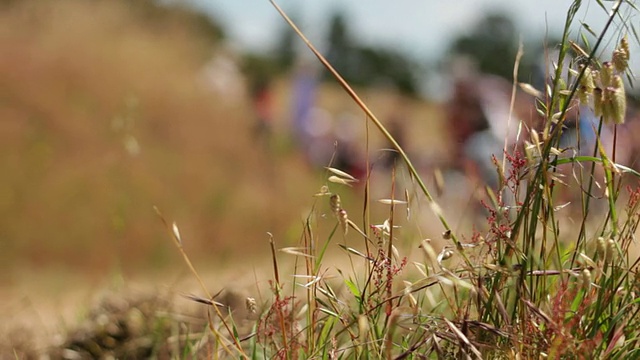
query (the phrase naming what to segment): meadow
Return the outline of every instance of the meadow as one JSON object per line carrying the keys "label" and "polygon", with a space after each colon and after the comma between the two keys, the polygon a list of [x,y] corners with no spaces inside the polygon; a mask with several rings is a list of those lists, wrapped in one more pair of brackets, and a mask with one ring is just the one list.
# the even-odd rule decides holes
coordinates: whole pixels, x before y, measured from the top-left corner
{"label": "meadow", "polygon": [[[292,80],[284,76],[275,83],[276,124],[268,146],[255,137],[255,118],[243,74],[232,66],[235,54],[220,44],[212,44],[188,21],[151,17],[115,2],[63,1],[44,5],[30,2],[9,6],[0,13],[0,77],[6,85],[0,109],[0,163],[4,174],[0,179],[1,295],[4,300],[2,358],[29,358],[48,353],[55,358],[318,358],[409,359],[432,358],[636,358],[638,335],[638,286],[635,235],[640,219],[636,172],[619,164],[599,145],[590,156],[558,157],[564,116],[581,96],[599,107],[600,122],[622,123],[625,104],[619,98],[630,54],[621,40],[636,41],[634,25],[616,11],[634,4],[617,0],[609,18],[625,25],[586,35],[587,44],[572,46],[570,35],[580,0],[568,9],[565,35],[559,47],[560,59],[582,49],[583,63],[563,78],[561,65],[537,107],[543,127],[529,131],[523,149],[505,151],[499,189],[487,189],[480,225],[473,218],[471,190],[444,187],[434,175],[436,168],[415,161],[423,154],[444,164],[451,145],[445,138],[442,107],[417,99],[403,99],[409,130],[406,149],[387,131],[384,120],[395,98],[383,89],[353,89],[336,74],[334,83],[322,84],[317,102],[330,111],[349,110],[361,116],[361,150],[373,157],[390,147],[401,155],[389,171],[369,171],[357,181],[341,168],[311,168],[289,137]],[[587,176],[575,178],[584,190],[571,217],[556,197],[567,188],[557,166],[585,167]],[[619,43],[614,54],[602,52],[600,44],[605,37]],[[511,204],[500,193],[511,193],[518,203]],[[595,201],[606,203],[602,211],[593,210]],[[331,67],[319,53],[319,63]],[[598,185],[607,191],[596,196]]]}

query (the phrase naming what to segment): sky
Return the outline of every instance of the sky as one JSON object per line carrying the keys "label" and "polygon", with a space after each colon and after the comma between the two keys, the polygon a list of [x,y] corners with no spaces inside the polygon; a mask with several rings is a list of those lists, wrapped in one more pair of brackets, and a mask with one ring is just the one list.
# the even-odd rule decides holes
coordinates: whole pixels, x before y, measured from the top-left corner
{"label": "sky", "polygon": [[[338,10],[347,14],[350,27],[358,40],[364,43],[393,47],[417,58],[434,59],[441,55],[450,41],[470,29],[487,11],[500,10],[511,16],[521,31],[525,40],[544,35],[547,28],[552,35],[560,33],[569,7],[573,1],[568,0],[375,0],[278,0],[278,4],[291,16],[295,17],[299,25],[312,42],[321,44],[323,36],[326,32],[329,17]],[[285,25],[283,20],[268,0],[189,0],[224,24],[232,43],[239,48],[263,51],[273,48],[276,34]],[[587,23],[596,31],[602,29],[606,20],[606,12],[593,0],[584,0],[583,9],[576,18]],[[612,7],[613,1],[604,1],[605,6]]]}
{"label": "sky", "polygon": [[[449,44],[456,38],[469,32],[489,12],[497,11],[505,14],[513,20],[525,45],[524,53],[539,52],[546,34],[556,38],[562,33],[567,11],[574,1],[570,0],[275,0],[322,53],[330,17],[337,12],[345,14],[353,37],[363,44],[389,48],[410,56],[416,64],[433,65],[443,58]],[[240,51],[267,52],[274,49],[279,32],[287,26],[269,0],[185,0],[212,16],[224,26],[230,45]],[[581,22],[585,23],[597,34],[603,29],[614,1],[603,0],[606,11],[594,0],[582,0],[582,6],[574,21],[571,38],[576,39]],[[445,75],[431,73],[421,85],[421,91],[428,96],[436,96],[449,84]],[[640,56],[633,55],[640,53],[638,44],[630,35],[631,51],[631,68],[636,78],[640,72]],[[631,18],[631,23],[640,25],[640,13],[623,4],[620,12],[623,18]],[[618,38],[606,43],[604,59],[609,58]],[[298,45],[302,55],[312,56],[300,41]]]}

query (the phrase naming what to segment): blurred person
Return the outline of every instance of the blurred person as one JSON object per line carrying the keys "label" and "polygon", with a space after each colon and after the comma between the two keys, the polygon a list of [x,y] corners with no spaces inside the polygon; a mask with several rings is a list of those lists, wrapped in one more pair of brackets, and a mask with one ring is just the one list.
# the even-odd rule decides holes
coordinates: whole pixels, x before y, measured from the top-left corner
{"label": "blurred person", "polygon": [[478,73],[473,65],[466,60],[459,60],[466,63],[454,63],[453,70],[453,92],[446,106],[447,114],[447,126],[452,142],[452,149],[451,168],[463,172],[474,183],[481,183],[496,189],[498,185],[498,173],[492,158],[502,159],[505,141],[510,148],[518,142],[517,136],[520,120],[515,111],[509,124],[512,85],[509,81],[494,75]]}
{"label": "blurred person", "polygon": [[304,122],[302,129],[300,129],[301,137],[305,141],[300,143],[300,147],[308,164],[315,168],[321,168],[329,165],[335,151],[334,147],[335,139],[333,130],[334,124],[334,119],[331,113],[324,108],[314,107],[309,110],[307,117]]}
{"label": "blurred person", "polygon": [[318,81],[316,69],[313,65],[305,60],[301,60],[298,64],[293,80],[292,107],[292,132],[295,142],[302,152],[308,164],[316,168],[328,166],[335,152],[334,117],[330,112],[316,104]]}
{"label": "blurred person", "polygon": [[506,161],[507,155],[515,155],[517,150],[524,157],[524,140],[528,138],[528,130],[537,126],[538,115],[536,115],[534,99],[528,95],[518,91],[513,99],[513,81],[491,74],[480,73],[474,63],[467,58],[459,58],[452,61],[451,74],[453,80],[452,93],[446,105],[446,126],[451,139],[450,158],[443,168],[447,182],[461,181],[456,187],[455,197],[459,200],[465,200],[480,221],[487,213],[482,201],[490,204],[488,192],[493,192],[500,206],[507,206],[510,216],[515,214],[516,193],[501,181],[509,175],[511,163]]}
{"label": "blurred person", "polygon": [[317,78],[315,70],[310,63],[304,62],[299,63],[293,81],[293,92],[292,125],[294,138],[298,144],[302,146],[306,143],[308,134],[307,129],[311,120],[312,111],[315,107],[317,87]]}

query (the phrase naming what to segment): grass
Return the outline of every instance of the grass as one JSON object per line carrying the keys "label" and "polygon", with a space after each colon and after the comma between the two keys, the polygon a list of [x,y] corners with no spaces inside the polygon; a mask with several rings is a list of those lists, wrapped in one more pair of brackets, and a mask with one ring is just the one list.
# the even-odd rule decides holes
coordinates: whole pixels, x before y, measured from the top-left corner
{"label": "grass", "polygon": [[[448,203],[440,203],[408,156],[354,90],[334,72],[334,76],[369,120],[363,146],[369,152],[373,146],[368,140],[377,132],[401,154],[401,163],[387,175],[390,186],[381,200],[373,197],[376,178],[360,179],[363,203],[354,203],[351,175],[327,165],[324,179],[313,194],[297,245],[271,235],[268,254],[272,275],[266,285],[256,283],[257,296],[231,295],[227,292],[211,293],[196,261],[190,260],[188,245],[194,234],[159,211],[169,207],[160,203],[158,214],[203,295],[185,295],[168,303],[153,296],[124,301],[102,302],[86,316],[86,326],[70,334],[60,346],[62,356],[131,356],[134,344],[146,344],[139,357],[289,359],[323,358],[400,359],[443,358],[508,359],[552,358],[636,358],[640,332],[638,294],[640,290],[634,246],[640,215],[640,187],[622,185],[638,183],[600,147],[593,148],[593,156],[559,158],[557,149],[566,113],[589,88],[584,80],[589,69],[602,71],[610,55],[601,50],[601,39],[621,37],[608,27],[592,38],[593,45],[584,45],[583,69],[574,64],[571,78],[562,78],[562,65],[554,75],[548,94],[536,104],[542,119],[541,127],[529,131],[523,148],[506,150],[501,171],[501,189],[488,189],[486,226],[465,234],[451,225]],[[566,220],[556,195],[566,189],[558,167],[587,168],[587,176],[577,178],[582,189],[578,220]],[[621,104],[616,103],[619,85],[600,76],[595,82],[613,97],[604,97],[601,122],[618,121]],[[582,2],[575,1],[569,10],[557,64],[571,55],[570,32]],[[423,236],[420,221],[427,217],[435,218],[440,238]],[[601,212],[595,210],[596,181],[606,187],[606,209]],[[183,316],[173,307],[178,303],[195,305],[203,312],[193,317]],[[258,221],[259,214],[253,213],[224,225],[246,227],[246,221]],[[618,27],[631,38],[635,32],[627,18],[619,18],[628,27]],[[632,5],[618,0],[610,20],[618,18],[617,10]],[[216,175],[250,176],[233,172],[233,164]],[[196,191],[182,206],[189,206],[189,200],[203,207]],[[238,201],[236,215],[254,201]],[[206,188],[207,179],[200,179],[190,187]],[[325,67],[332,66],[307,42]],[[179,147],[193,146],[168,135]],[[185,157],[165,160],[178,167]],[[518,203],[509,203],[503,195],[510,192]],[[211,235],[224,237],[225,232],[213,227]],[[188,174],[190,167],[209,163],[205,160],[183,167]],[[145,93],[144,104],[160,94]],[[168,174],[180,184],[180,174]],[[260,190],[246,196],[260,196]]]}
{"label": "grass", "polygon": [[[252,114],[243,94],[243,78],[239,79],[240,94],[225,93],[229,98],[196,82],[210,53],[224,54],[226,49],[205,47],[201,36],[188,30],[188,25],[138,17],[124,2],[64,0],[53,3],[17,2],[0,12],[3,55],[0,61],[0,76],[5,87],[0,108],[4,120],[0,126],[0,162],[4,175],[0,180],[0,234],[1,284],[11,283],[21,267],[45,267],[63,264],[71,269],[103,274],[118,266],[124,272],[171,267],[172,249],[157,221],[153,206],[157,205],[179,221],[183,230],[192,240],[186,245],[191,253],[201,253],[222,262],[237,246],[237,230],[244,222],[235,214],[242,213],[256,218],[256,228],[246,229],[242,236],[246,239],[264,238],[264,230],[270,222],[285,230],[298,215],[304,196],[311,188],[285,187],[283,181],[272,186],[254,174],[268,171],[260,150],[251,146],[250,134]],[[276,207],[278,216],[268,219],[259,216],[267,211],[274,191],[287,199],[288,206]],[[299,167],[281,171],[283,175],[308,183],[315,177]],[[140,153],[131,152],[132,138],[139,145]],[[219,128],[238,134],[237,138],[226,136]],[[237,148],[243,149],[230,156],[219,156]]]}
{"label": "grass", "polygon": [[[557,148],[567,112],[582,98],[591,97],[601,124],[624,121],[624,89],[621,82],[629,56],[622,39],[610,61],[596,56],[621,7],[633,5],[615,1],[606,26],[580,54],[583,67],[574,62],[568,78],[562,78],[565,57],[571,56],[572,46],[569,35],[581,2],[575,1],[568,11],[558,59],[551,59],[558,65],[546,96],[537,103],[543,124],[530,130],[523,149],[507,149],[501,171],[501,189],[489,189],[491,202],[487,204],[487,229],[465,236],[452,230],[440,207],[403,149],[359,97],[275,4],[274,5],[370,120],[399,153],[414,186],[398,193],[395,169],[391,174],[389,197],[379,201],[389,207],[385,221],[372,222],[369,179],[365,179],[365,203],[360,226],[353,219],[361,215],[349,213],[339,197],[339,185],[352,180],[350,175],[329,167],[325,183],[304,225],[299,246],[279,249],[271,240],[274,277],[271,281],[272,301],[267,303],[246,343],[239,344],[237,332],[229,330],[225,317],[211,323],[220,331],[227,329],[226,337],[217,339],[229,357],[297,359],[302,358],[384,358],[388,359],[439,358],[634,358],[639,356],[638,291],[637,258],[633,256],[634,235],[640,222],[638,188],[629,187],[627,197],[622,197],[622,175],[629,170],[616,164],[598,142],[591,157],[559,158]],[[587,177],[577,179],[583,192],[577,235],[563,222],[553,195],[563,186],[557,167],[566,163],[579,164],[589,169]],[[419,202],[426,202],[442,226],[444,244],[439,251],[431,239],[421,240],[416,232],[397,226],[405,208],[414,209]],[[595,180],[605,184],[606,211],[592,214]],[[325,249],[337,243],[348,260],[333,271]],[[284,277],[279,258],[284,254],[297,258],[293,274]],[[407,241],[424,253],[419,257],[402,254],[397,244]],[[334,225],[321,220],[324,213],[334,215]],[[517,203],[509,204],[503,194],[511,192]],[[622,64],[612,71],[609,61],[616,62],[622,57]],[[624,30],[633,32],[632,24],[622,19]],[[597,230],[588,229],[588,222],[598,222]],[[596,179],[600,167],[603,179]]]}
{"label": "grass", "polygon": [[[177,221],[190,241],[185,245],[193,258],[219,263],[233,257],[240,242],[255,257],[269,248],[250,246],[265,238],[265,229],[283,229],[275,235],[295,243],[300,209],[308,206],[307,195],[314,190],[317,174],[306,167],[300,156],[283,145],[274,164],[252,142],[253,115],[242,77],[238,79],[239,93],[215,90],[195,84],[209,55],[228,53],[222,44],[212,48],[204,46],[202,36],[189,30],[188,25],[139,16],[122,2],[65,0],[54,3],[17,2],[0,12],[0,43],[6,55],[0,59],[0,76],[5,86],[2,97],[0,132],[0,165],[5,175],[0,178],[0,238],[5,239],[0,246],[0,284],[14,284],[22,267],[54,267],[59,265],[99,276],[116,268],[131,273],[150,268],[155,270],[172,268],[172,250],[152,209],[155,204]],[[277,133],[286,133],[290,79],[280,79],[276,85]],[[342,103],[336,89],[324,85],[319,92],[319,104],[333,111]],[[417,115],[414,124],[432,116],[435,106],[414,101],[409,105]],[[382,114],[386,103],[382,96],[373,91],[366,93]],[[254,219],[254,227],[243,226],[244,220],[238,213]],[[94,21],[86,21],[94,14],[102,14]],[[137,142],[140,153],[131,152]],[[428,139],[438,141],[436,134]],[[121,41],[124,32],[128,41]]]}

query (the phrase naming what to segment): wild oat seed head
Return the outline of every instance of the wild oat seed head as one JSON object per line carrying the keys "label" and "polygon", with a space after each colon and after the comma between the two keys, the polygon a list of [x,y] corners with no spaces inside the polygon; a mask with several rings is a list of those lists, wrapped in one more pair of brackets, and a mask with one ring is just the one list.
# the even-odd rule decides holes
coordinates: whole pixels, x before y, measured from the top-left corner
{"label": "wild oat seed head", "polygon": [[346,236],[348,229],[348,223],[349,225],[348,219],[348,215],[346,210],[342,209],[340,209],[337,214],[339,222],[342,227],[344,233]]}
{"label": "wild oat seed head", "polygon": [[337,215],[340,210],[342,209],[341,204],[341,200],[339,196],[340,195],[335,194],[330,197],[330,206],[333,213]]}

